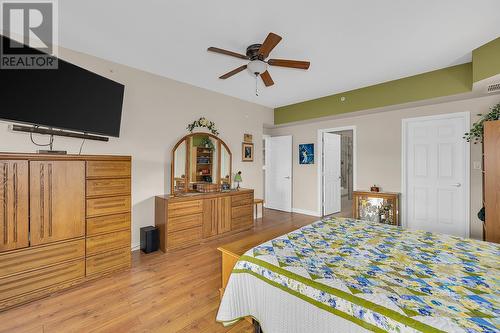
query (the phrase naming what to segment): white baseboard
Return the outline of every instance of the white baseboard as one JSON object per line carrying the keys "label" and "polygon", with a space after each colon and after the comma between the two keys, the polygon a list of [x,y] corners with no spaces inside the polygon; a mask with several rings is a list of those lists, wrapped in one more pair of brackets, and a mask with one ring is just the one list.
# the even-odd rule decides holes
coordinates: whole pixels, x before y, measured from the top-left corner
{"label": "white baseboard", "polygon": [[131,249],[132,251],[139,250],[140,248],[140,244],[131,244]]}
{"label": "white baseboard", "polygon": [[320,217],[321,215],[316,211],[307,210],[296,208],[292,208],[292,212],[301,214],[313,216]]}

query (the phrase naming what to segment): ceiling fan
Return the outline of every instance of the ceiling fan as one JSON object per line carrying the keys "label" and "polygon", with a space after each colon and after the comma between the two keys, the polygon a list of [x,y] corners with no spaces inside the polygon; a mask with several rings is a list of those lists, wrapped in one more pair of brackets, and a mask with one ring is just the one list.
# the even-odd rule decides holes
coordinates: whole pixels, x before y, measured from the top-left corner
{"label": "ceiling fan", "polygon": [[226,79],[246,69],[257,78],[260,75],[266,87],[272,86],[274,83],[267,69],[270,66],[276,66],[308,70],[311,62],[303,61],[280,59],[272,59],[266,60],[270,53],[274,48],[282,39],[282,37],[271,32],[262,44],[253,44],[247,47],[246,51],[246,55],[214,47],[209,47],[207,51],[224,54],[246,60],[251,60],[248,64],[239,67],[219,77],[221,79]]}

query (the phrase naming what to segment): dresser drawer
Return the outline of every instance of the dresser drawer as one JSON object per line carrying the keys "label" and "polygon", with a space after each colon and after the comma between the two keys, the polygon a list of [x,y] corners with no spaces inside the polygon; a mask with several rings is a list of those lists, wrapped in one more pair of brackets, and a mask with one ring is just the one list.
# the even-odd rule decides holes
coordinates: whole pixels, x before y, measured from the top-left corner
{"label": "dresser drawer", "polygon": [[86,176],[89,178],[95,177],[98,178],[102,178],[109,177],[107,178],[118,177],[131,177],[131,163],[128,161],[88,161],[86,169]]}
{"label": "dresser drawer", "polygon": [[85,254],[85,240],[82,239],[72,241],[24,249],[0,255],[0,277],[22,272],[29,270],[36,269],[74,259],[84,258]]}
{"label": "dresser drawer", "polygon": [[233,195],[231,201],[231,205],[234,207],[238,206],[249,205],[253,204],[253,197],[254,199],[253,193],[248,193],[244,194],[238,195]]}
{"label": "dresser drawer", "polygon": [[243,217],[234,218],[232,219],[231,224],[231,230],[237,230],[247,228],[249,228],[253,226],[253,217],[251,216],[241,216]]}
{"label": "dresser drawer", "polygon": [[167,234],[167,249],[173,249],[180,248],[199,243],[202,237],[202,226],[176,232]]}
{"label": "dresser drawer", "polygon": [[86,251],[88,257],[95,254],[104,252],[120,248],[126,248],[130,249],[130,231],[121,231],[119,232],[115,232],[108,234],[96,236],[88,237],[86,241]]}
{"label": "dresser drawer", "polygon": [[89,276],[100,273],[108,272],[124,268],[130,267],[131,259],[131,251],[129,247],[111,251],[101,254],[96,255],[86,259],[86,275]]}
{"label": "dresser drawer", "polygon": [[253,205],[249,204],[251,205],[240,206],[236,207],[232,207],[232,218],[247,217],[253,218]]}
{"label": "dresser drawer", "polygon": [[167,229],[168,233],[176,232],[179,231],[195,227],[202,226],[203,220],[203,213],[198,214],[181,216],[170,218],[168,221],[168,225]]}
{"label": "dresser drawer", "polygon": [[126,229],[130,230],[131,214],[129,213],[125,213],[123,214],[119,214],[90,218],[87,219],[86,224],[87,236],[91,236],[93,235]]}
{"label": "dresser drawer", "polygon": [[83,278],[85,273],[85,262],[83,258],[81,260],[57,265],[41,269],[3,278],[0,278],[0,300],[11,298],[16,296],[52,286],[63,282],[79,278]]}
{"label": "dresser drawer", "polygon": [[202,212],[203,208],[203,200],[189,200],[191,201],[176,202],[168,204],[168,218],[179,216],[196,214]]}
{"label": "dresser drawer", "polygon": [[118,178],[116,179],[92,179],[86,181],[86,193],[87,197],[105,196],[110,195],[130,194],[131,188],[131,182],[130,178]]}
{"label": "dresser drawer", "polygon": [[106,215],[129,212],[131,208],[131,200],[130,196],[119,196],[115,197],[109,197],[103,198],[87,199],[87,217]]}

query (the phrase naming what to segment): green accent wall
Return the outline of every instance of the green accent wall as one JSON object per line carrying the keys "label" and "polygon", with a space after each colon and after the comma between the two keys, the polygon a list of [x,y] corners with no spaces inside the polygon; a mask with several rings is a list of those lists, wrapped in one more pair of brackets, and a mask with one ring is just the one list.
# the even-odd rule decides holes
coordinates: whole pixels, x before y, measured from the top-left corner
{"label": "green accent wall", "polygon": [[500,74],[500,37],[476,49],[472,52],[473,64],[473,82],[477,82],[484,79]]}
{"label": "green accent wall", "polygon": [[[280,124],[335,115],[393,105],[469,92],[472,88],[472,77],[473,66],[471,62],[442,69],[388,82],[307,101],[274,109],[274,121],[276,125]],[[340,99],[345,96],[344,102]]]}

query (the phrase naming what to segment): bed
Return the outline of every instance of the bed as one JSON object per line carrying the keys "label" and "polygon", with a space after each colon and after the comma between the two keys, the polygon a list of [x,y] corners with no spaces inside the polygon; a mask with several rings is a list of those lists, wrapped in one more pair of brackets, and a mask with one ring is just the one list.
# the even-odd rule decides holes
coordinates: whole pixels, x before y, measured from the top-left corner
{"label": "bed", "polygon": [[346,218],[327,218],[273,239],[248,250],[236,263],[224,292],[217,316],[217,320],[228,326],[244,317],[252,317],[257,320],[265,333],[296,332],[431,332],[500,332],[500,245],[474,240],[419,231],[409,231],[393,226]]}

